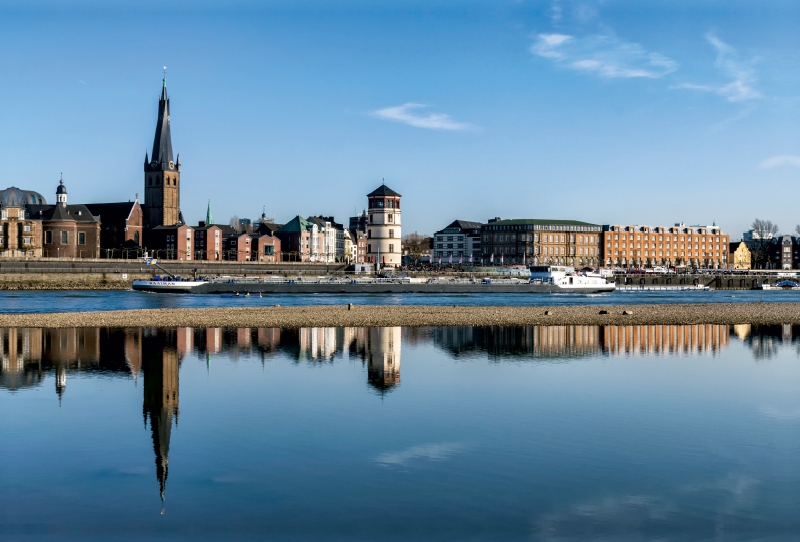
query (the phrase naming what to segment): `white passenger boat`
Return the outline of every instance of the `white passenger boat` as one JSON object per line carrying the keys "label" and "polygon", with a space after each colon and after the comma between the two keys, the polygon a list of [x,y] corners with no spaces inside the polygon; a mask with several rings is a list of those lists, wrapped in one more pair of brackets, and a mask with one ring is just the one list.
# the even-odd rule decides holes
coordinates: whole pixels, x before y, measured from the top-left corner
{"label": "white passenger boat", "polygon": [[767,283],[760,285],[760,290],[800,290],[800,283],[794,280],[785,279],[777,282],[775,284],[771,285]]}
{"label": "white passenger boat", "polygon": [[581,293],[582,292],[592,292],[596,293],[607,292],[612,292],[616,289],[616,285],[612,282],[608,282],[605,278],[598,273],[578,271],[577,273],[574,268],[566,266],[532,266],[530,278],[533,283],[540,281],[544,283],[548,283],[556,287],[557,291]]}

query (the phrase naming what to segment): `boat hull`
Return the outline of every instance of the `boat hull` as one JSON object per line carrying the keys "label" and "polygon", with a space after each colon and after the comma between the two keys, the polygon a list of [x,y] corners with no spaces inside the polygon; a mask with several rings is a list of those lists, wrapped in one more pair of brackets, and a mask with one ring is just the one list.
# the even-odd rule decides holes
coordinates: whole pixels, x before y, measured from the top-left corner
{"label": "boat hull", "polygon": [[135,280],[132,284],[132,289],[139,291],[159,292],[164,293],[195,293],[194,289],[207,283],[200,281],[157,281]]}
{"label": "boat hull", "polygon": [[565,288],[550,284],[522,284],[440,283],[307,283],[298,282],[294,283],[222,282],[209,282],[191,289],[192,293],[205,294],[228,294],[236,292],[242,293],[281,294],[403,294],[409,293],[420,294],[463,294],[550,293],[581,293],[585,294],[614,292],[614,284],[575,288]]}

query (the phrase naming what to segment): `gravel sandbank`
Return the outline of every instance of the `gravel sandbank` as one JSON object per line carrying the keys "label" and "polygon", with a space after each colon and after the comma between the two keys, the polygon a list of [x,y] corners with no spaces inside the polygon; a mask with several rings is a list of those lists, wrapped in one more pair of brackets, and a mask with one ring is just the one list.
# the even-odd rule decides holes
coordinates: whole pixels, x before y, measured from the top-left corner
{"label": "gravel sandbank", "polygon": [[740,324],[800,324],[800,303],[769,303],[652,304],[646,305],[527,307],[425,306],[319,306],[189,309],[167,309],[58,313],[0,314],[0,327],[42,327],[53,328],[76,327],[278,327],[282,328],[386,326],[567,325]]}

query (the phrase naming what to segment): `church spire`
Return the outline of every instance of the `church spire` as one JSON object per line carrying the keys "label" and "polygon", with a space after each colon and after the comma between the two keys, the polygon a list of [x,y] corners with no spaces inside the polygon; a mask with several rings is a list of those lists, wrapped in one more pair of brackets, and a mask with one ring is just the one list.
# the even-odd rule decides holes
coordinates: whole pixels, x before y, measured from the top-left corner
{"label": "church spire", "polygon": [[169,169],[174,166],[173,161],[173,154],[171,142],[169,100],[166,88],[166,79],[164,76],[161,96],[159,101],[158,120],[151,157],[151,163],[155,163],[160,165],[160,169]]}
{"label": "church spire", "polygon": [[210,200],[209,198],[208,203],[206,219],[206,225],[212,225],[213,223],[212,214],[210,204]]}

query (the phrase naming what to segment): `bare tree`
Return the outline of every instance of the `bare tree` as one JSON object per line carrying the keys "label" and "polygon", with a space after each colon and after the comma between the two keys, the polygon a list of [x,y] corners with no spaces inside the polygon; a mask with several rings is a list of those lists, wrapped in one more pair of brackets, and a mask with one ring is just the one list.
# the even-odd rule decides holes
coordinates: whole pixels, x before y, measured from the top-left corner
{"label": "bare tree", "polygon": [[241,233],[240,228],[241,227],[239,215],[235,214],[230,218],[229,222],[229,226],[233,228],[237,233]]}
{"label": "bare tree", "polygon": [[795,232],[799,235],[800,235],[800,224],[797,224],[795,228]]}
{"label": "bare tree", "polygon": [[415,232],[404,236],[403,241],[403,248],[407,251],[409,256],[414,261],[415,265],[418,261],[429,249],[426,237]]}
{"label": "bare tree", "polygon": [[771,256],[769,248],[773,238],[777,235],[779,228],[769,220],[765,220],[756,218],[751,225],[752,231],[752,236],[749,245],[753,262],[753,267],[758,267],[771,263]]}

